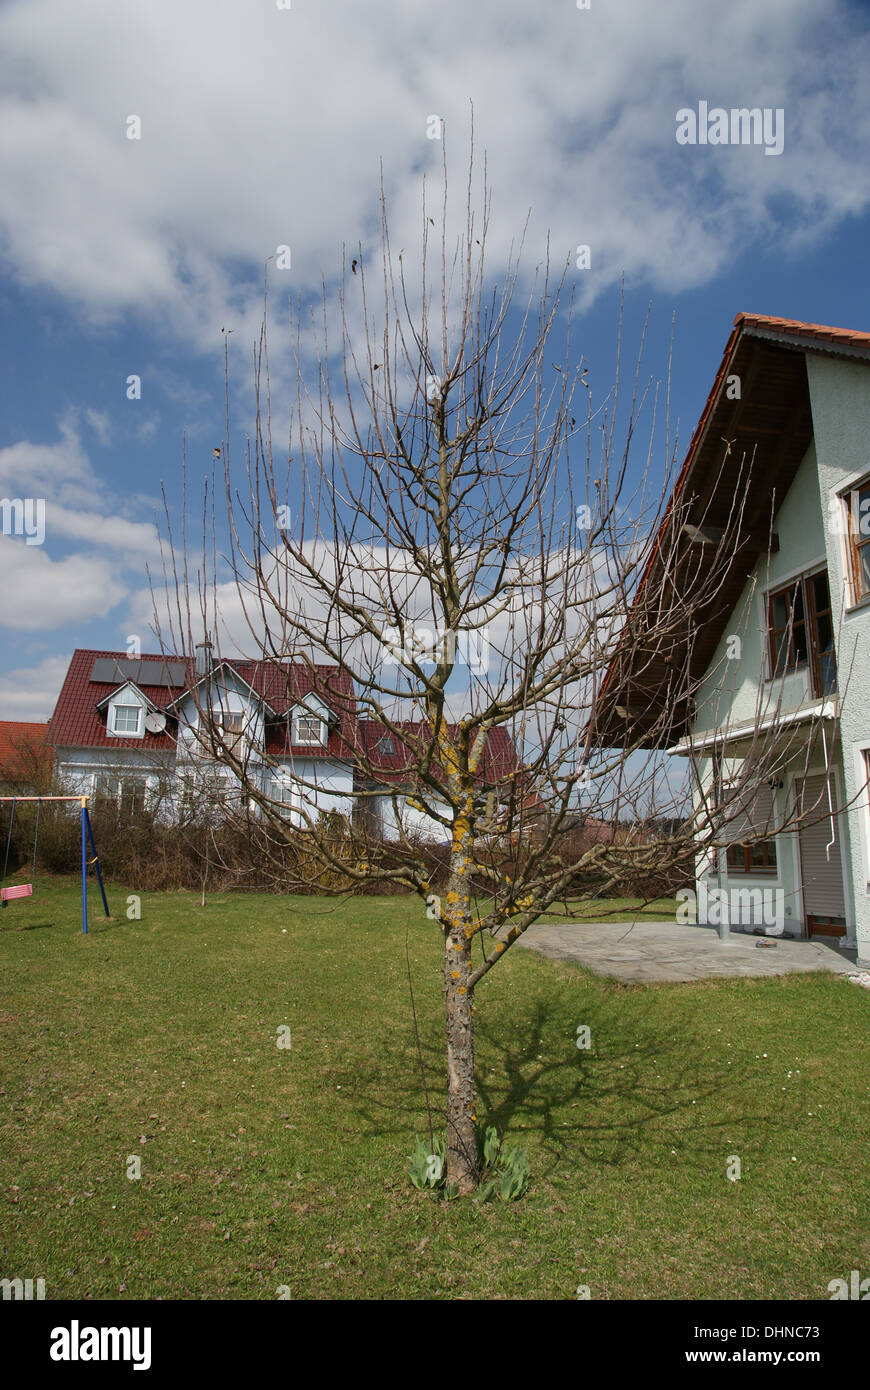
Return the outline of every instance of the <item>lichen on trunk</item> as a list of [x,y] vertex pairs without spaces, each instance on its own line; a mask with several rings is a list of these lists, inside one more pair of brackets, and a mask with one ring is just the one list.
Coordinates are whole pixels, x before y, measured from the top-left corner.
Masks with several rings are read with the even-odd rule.
[[468,1195],[480,1181],[476,1139],[476,1093],[474,1068],[473,995],[467,984],[471,974],[471,941],[457,912],[456,925],[448,932],[445,945],[445,990],[447,1043],[446,1180],[448,1185],[455,1184],[460,1195]]

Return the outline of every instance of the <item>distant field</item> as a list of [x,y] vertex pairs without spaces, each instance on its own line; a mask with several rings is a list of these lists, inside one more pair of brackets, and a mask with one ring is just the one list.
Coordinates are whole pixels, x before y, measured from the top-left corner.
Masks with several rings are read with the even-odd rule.
[[[81,936],[77,887],[37,884],[36,895],[0,913],[0,1205],[0,1277],[45,1278],[47,1298],[274,1298],[282,1285],[296,1298],[568,1298],[586,1284],[593,1298],[827,1298],[828,1281],[868,1267],[868,992],[826,973],[698,984],[628,986],[525,951],[512,951],[477,991],[480,1109],[529,1153],[533,1185],[517,1205],[440,1204],[412,1190],[403,1172],[416,1135],[426,1133],[426,1112],[412,1021],[405,954],[407,939],[426,1073],[433,1105],[439,1104],[444,1064],[438,932],[413,898],[371,898],[334,904],[320,899],[223,895],[201,909],[191,894],[143,895],[141,922],[125,920],[126,889],[110,884],[111,924],[93,913],[89,937]],[[574,1046],[580,1023],[593,1031],[590,1052]],[[729,1182],[725,1169],[732,1154],[740,1157],[742,1178]],[[278,1029],[287,1026],[292,1047],[278,1049]]]

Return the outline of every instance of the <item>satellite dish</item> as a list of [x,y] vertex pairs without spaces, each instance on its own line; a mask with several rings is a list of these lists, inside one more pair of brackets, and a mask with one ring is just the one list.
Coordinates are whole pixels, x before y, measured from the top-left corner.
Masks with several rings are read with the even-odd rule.
[[159,734],[165,731],[167,722],[166,715],[161,712],[146,712],[144,724],[147,731],[153,734]]

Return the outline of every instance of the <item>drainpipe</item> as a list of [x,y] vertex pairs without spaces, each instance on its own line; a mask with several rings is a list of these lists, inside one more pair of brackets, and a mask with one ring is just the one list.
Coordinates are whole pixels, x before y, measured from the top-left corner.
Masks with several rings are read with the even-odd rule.
[[832,837],[826,846],[826,860],[830,862],[831,849],[836,842],[836,827],[832,802],[830,769],[824,723],[822,721],[822,731],[825,766],[826,783],[828,795],[830,821]]

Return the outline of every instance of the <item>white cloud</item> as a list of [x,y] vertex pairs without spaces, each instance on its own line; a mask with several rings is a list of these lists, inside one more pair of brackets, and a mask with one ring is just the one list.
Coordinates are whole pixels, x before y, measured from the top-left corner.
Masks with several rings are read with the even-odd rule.
[[153,522],[143,523],[124,517],[115,508],[127,505],[127,498],[113,496],[91,465],[77,430],[75,412],[68,412],[59,425],[60,439],[53,444],[38,444],[24,439],[0,450],[0,496],[41,498],[45,500],[46,542],[49,546],[59,537],[90,542],[102,551],[119,552],[141,567],[141,557],[156,558],[160,552],[157,530]]
[[[93,469],[77,432],[75,412],[69,412],[60,423],[58,441],[46,444],[23,440],[0,450],[0,498],[30,499],[44,503],[44,534],[39,543],[27,544],[22,536],[0,535],[0,592],[9,597],[0,610],[0,627],[21,631],[54,629],[68,622],[82,623],[108,614],[130,591],[126,573],[137,585],[143,578],[145,563],[159,559],[159,542],[156,525],[123,515],[121,508],[142,509],[146,499],[127,500],[113,495]],[[79,550],[68,553],[71,544]]]
[[97,436],[99,443],[105,447],[111,443],[111,427],[107,412],[86,408],[85,417],[88,424]]
[[[531,206],[529,260],[540,260],[547,226],[557,262],[581,241],[592,246],[594,272],[578,283],[587,296],[612,284],[621,272],[672,292],[703,283],[752,244],[802,245],[868,204],[870,115],[861,90],[870,47],[845,8],[826,7],[823,26],[814,0],[736,0],[713,11],[693,0],[615,0],[582,12],[567,3],[534,7],[514,1],[386,0],[374,6],[336,0],[326,9],[301,1],[290,10],[229,0],[151,0],[145,5],[108,0],[32,0],[5,7],[0,18],[7,96],[0,106],[0,206],[7,260],[21,281],[50,288],[99,320],[133,309],[152,313],[162,329],[200,347],[215,348],[221,327],[232,325],[245,352],[257,331],[262,265],[283,242],[293,247],[292,271],[271,273],[277,294],[309,290],[338,266],[341,244],[371,246],[378,226],[378,161],[383,156],[396,248],[419,243],[419,173],[438,174],[442,144],[424,138],[427,115],[445,116],[455,192],[460,195],[470,100],[474,103],[479,152],[486,146],[495,199],[491,260],[498,265]],[[767,159],[760,148],[679,148],[675,142],[675,110],[703,98],[712,104],[784,107],[785,153]],[[134,113],[142,120],[142,140],[127,140],[124,123]]]
[[115,605],[125,597],[127,591],[119,576],[119,567],[102,558],[86,555],[76,555],[54,562],[44,547],[28,546],[23,540],[0,536],[0,591],[4,596],[0,626],[17,631],[49,630],[107,615]]
[[35,666],[16,668],[0,675],[0,720],[40,721],[47,720],[52,715],[61,687],[69,666],[69,654],[46,657]]

